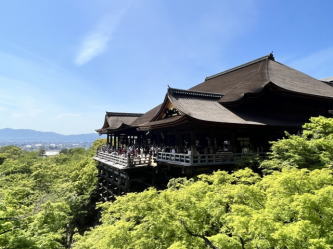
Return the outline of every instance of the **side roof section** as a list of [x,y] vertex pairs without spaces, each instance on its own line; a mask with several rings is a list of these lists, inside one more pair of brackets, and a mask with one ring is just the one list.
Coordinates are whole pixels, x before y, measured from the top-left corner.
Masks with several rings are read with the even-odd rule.
[[101,129],[96,130],[98,133],[103,134],[108,132],[109,131],[113,131],[125,126],[131,126],[134,121],[139,117],[143,115],[144,114],[138,113],[129,113],[111,112],[106,112],[105,116],[104,123]]
[[132,124],[132,126],[139,126],[144,124],[152,120],[155,115],[157,114],[160,109],[162,104],[160,104],[147,112],[141,116],[136,119]]
[[[153,129],[168,125],[176,125],[192,119],[204,122],[227,124],[249,125],[266,126],[264,125],[281,126],[294,126],[300,124],[283,120],[266,118],[251,115],[245,116],[229,109],[217,101],[223,96],[220,94],[192,91],[169,88],[164,101],[159,111],[152,118],[151,116],[152,121],[139,125],[139,129],[146,129],[149,127]],[[179,111],[179,115],[161,119],[158,118],[168,104],[169,103]]]

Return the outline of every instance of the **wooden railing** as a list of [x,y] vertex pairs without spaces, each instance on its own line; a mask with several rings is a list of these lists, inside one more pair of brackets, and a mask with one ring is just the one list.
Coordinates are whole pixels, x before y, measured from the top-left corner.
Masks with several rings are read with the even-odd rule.
[[[226,152],[215,154],[201,154],[195,155],[178,153],[158,152],[156,159],[157,162],[164,162],[170,164],[187,166],[214,165],[234,164],[243,158],[244,158],[258,154],[248,153],[246,154],[242,153],[238,153]],[[149,155],[130,156],[124,155],[120,155],[99,150],[94,158],[96,160],[115,167],[120,168],[127,168],[141,166],[151,166],[154,159]]]
[[200,154],[196,155],[186,154],[159,152],[157,158],[156,157],[157,162],[165,162],[171,164],[181,165],[188,166],[211,165],[234,164],[239,160],[246,157],[256,154],[249,154],[251,153],[246,154],[240,153],[225,152],[216,154]]
[[184,165],[191,165],[192,161],[192,158],[190,154],[169,153],[166,152],[159,152],[156,159],[157,161],[166,162],[173,162],[177,164]]
[[139,156],[131,156],[130,159],[130,167],[134,167],[140,165],[144,165],[149,166],[151,164],[151,160],[152,160],[151,156],[147,155],[141,155]]
[[223,152],[225,153],[217,154],[207,154],[193,155],[192,158],[193,156],[192,162],[193,160],[193,165],[214,165],[227,164],[231,164],[235,163],[235,159],[236,160],[242,155],[239,153]]
[[129,155],[118,155],[118,154],[101,151],[97,151],[96,155],[94,158],[97,160],[115,167],[121,168],[125,168],[139,166],[146,166],[150,165],[151,159],[152,158],[148,155],[133,156],[133,155],[127,156]]
[[111,163],[113,166],[124,167],[122,168],[129,167],[129,162],[128,157],[123,156],[110,153],[106,152],[98,151],[95,157],[98,161],[98,159]]

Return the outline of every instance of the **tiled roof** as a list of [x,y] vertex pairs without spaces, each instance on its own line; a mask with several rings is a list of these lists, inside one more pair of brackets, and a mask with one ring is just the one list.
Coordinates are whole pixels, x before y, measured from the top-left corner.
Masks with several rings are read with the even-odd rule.
[[193,91],[211,92],[225,95],[221,99],[221,103],[225,103],[237,101],[247,94],[261,92],[263,88],[269,84],[273,84],[285,90],[305,95],[328,98],[333,99],[333,88],[327,84],[323,82],[294,69],[275,61],[273,55],[268,55],[234,68],[206,78],[204,82],[189,89]]
[[110,112],[106,112],[105,116],[104,123],[101,129],[95,130],[100,133],[105,133],[108,131],[112,130],[116,130],[120,128],[125,126],[129,126],[139,117],[143,115],[144,114],[134,113],[128,113]]

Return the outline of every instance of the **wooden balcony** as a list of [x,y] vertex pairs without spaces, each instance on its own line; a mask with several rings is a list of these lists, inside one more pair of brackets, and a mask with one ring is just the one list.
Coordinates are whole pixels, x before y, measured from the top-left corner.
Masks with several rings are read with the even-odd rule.
[[96,155],[94,158],[95,160],[107,165],[121,169],[131,168],[135,167],[150,166],[151,164],[151,156],[147,155],[137,156],[130,155],[130,156],[123,154],[125,155],[119,155],[115,153],[111,153],[104,151],[97,151]]
[[215,154],[202,154],[196,155],[175,153],[159,152],[156,161],[158,162],[162,162],[170,164],[186,166],[198,166],[221,165],[231,165],[235,163],[243,158],[255,155],[257,155],[252,153],[242,154],[244,153],[238,153],[226,152]]
[[[246,158],[250,156],[259,155],[252,153],[238,153],[226,152],[215,154],[201,154],[195,155],[178,153],[158,152],[156,159],[157,163],[161,162],[173,165],[188,166],[199,166],[222,165],[232,165],[236,163],[240,160]],[[117,154],[99,150],[94,158],[94,159],[104,164],[120,169],[127,169],[137,167],[157,165],[154,162],[154,160],[151,156],[147,155],[136,156],[130,155],[119,155]],[[261,153],[260,156],[264,156]]]

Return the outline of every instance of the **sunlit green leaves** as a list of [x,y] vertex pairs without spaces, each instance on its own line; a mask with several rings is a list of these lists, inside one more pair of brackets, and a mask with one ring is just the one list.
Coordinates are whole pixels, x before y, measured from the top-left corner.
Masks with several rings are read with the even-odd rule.
[[203,175],[194,180],[188,181],[184,179],[174,180],[170,183],[168,189],[161,191],[150,189],[140,193],[134,193],[119,197],[114,203],[104,203],[101,207],[103,208],[102,225],[98,226],[83,237],[78,238],[74,248],[78,249],[87,248],[143,248],[147,249],[158,248],[210,248],[205,239],[209,241],[215,248],[330,248],[333,244],[332,238],[333,200],[333,186],[332,169],[311,170],[303,169],[286,169],[261,178],[248,169],[242,170],[229,175],[224,172],[217,172],[212,175]]
[[333,167],[333,118],[315,117],[317,118],[311,118],[309,123],[305,124],[301,135],[289,135],[288,133],[286,138],[276,141],[272,143],[272,151],[269,155],[269,159],[261,163],[261,167],[267,172],[271,172],[273,170],[280,170],[283,168],[287,167],[306,168],[313,169],[325,167]]
[[96,183],[96,169],[95,164],[91,158],[91,151],[80,149],[68,150],[66,154],[62,154],[51,158],[45,158],[41,157],[35,152],[27,152],[13,146],[0,147],[0,248],[13,249],[58,249],[68,246],[75,229],[77,221],[84,215],[92,193],[94,191]]

